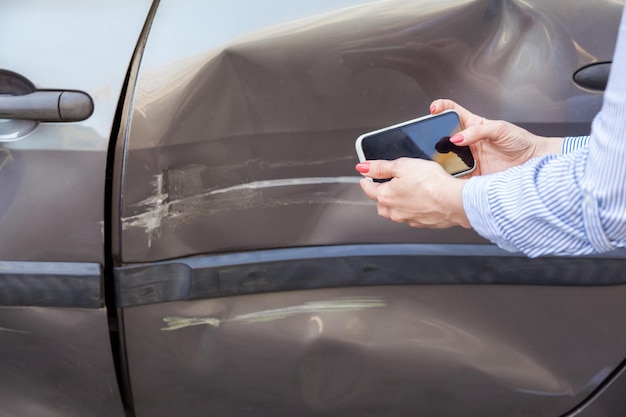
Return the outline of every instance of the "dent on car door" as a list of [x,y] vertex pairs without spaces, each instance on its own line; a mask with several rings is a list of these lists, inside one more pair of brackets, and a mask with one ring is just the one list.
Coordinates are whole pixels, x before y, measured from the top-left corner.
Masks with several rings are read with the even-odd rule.
[[0,8],[0,189],[0,355],[0,416],[54,416],[59,415],[120,416],[124,414],[116,379],[103,296],[102,269],[104,262],[104,196],[108,145],[117,105],[130,60],[150,6],[150,1],[26,1],[1,1]]
[[585,134],[602,94],[577,87],[571,77],[581,66],[610,59],[621,6],[612,1],[554,1],[319,1],[305,5],[288,1],[227,1],[160,1],[140,66],[125,130],[121,134],[115,183],[119,190],[116,284],[118,305],[122,307],[129,376],[136,416],[201,415],[314,415],[561,416],[585,400],[616,370],[626,353],[623,254],[594,258],[529,260],[517,254],[505,254],[467,230],[417,230],[377,218],[375,208],[361,193],[354,170],[354,139],[361,133],[426,113],[431,99],[448,95],[489,118],[506,118],[544,133]]

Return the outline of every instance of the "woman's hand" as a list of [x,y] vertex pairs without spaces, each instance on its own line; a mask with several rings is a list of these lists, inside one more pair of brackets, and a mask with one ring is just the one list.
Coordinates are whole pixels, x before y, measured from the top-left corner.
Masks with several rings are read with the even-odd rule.
[[[444,228],[454,226],[471,227],[463,207],[462,191],[466,180],[451,176],[436,162],[413,158],[401,158],[393,161],[365,161],[356,166],[357,171],[369,178],[361,180],[360,185],[367,196],[376,202],[379,215],[397,222],[405,222],[414,227]],[[547,138],[535,135],[510,123],[502,121],[491,121],[476,115],[450,100],[438,99],[431,104],[431,113],[436,114],[449,109],[457,110],[466,129],[450,138],[451,143],[461,146],[470,146],[477,165],[471,175],[483,175],[498,172],[524,163],[530,159],[544,154],[561,152],[562,138]],[[388,182],[378,183],[369,179],[390,179]]]
[[522,164],[535,157],[551,153],[560,154],[563,138],[548,138],[535,135],[513,124],[503,121],[494,121],[475,115],[453,101],[444,99],[437,99],[431,105],[430,110],[433,115],[449,109],[455,110],[460,116],[465,129],[450,138],[451,142],[459,146],[470,146],[472,152],[476,161],[476,168],[470,175],[483,175],[498,172]]
[[437,163],[420,159],[406,158],[401,158],[393,161],[368,161],[360,163],[356,167],[358,171],[367,177],[374,179],[382,179],[393,178],[389,181],[381,183],[375,182],[368,179],[362,179],[360,185],[367,196],[376,202],[379,215],[397,222],[405,222],[414,227],[445,228],[458,225],[469,228],[470,225],[463,208],[462,191],[465,180],[459,179],[450,175]]

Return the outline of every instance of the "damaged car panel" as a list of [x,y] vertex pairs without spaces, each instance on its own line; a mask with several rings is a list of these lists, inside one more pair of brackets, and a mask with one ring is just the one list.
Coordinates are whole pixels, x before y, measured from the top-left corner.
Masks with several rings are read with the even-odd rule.
[[620,372],[626,346],[620,330],[625,312],[620,295],[624,290],[622,252],[574,261],[561,258],[529,260],[518,254],[503,254],[470,230],[419,230],[381,220],[358,186],[354,141],[361,133],[427,113],[431,99],[451,97],[486,117],[507,119],[544,135],[586,134],[602,100],[601,90],[585,87],[573,74],[593,63],[610,61],[622,3],[610,1],[551,1],[482,0],[466,1],[333,1],[301,6],[278,0],[255,4],[232,2],[160,2],[137,74],[135,88],[118,144],[114,216],[120,238],[114,241],[116,305],[122,310],[129,387],[136,416],[184,415],[378,415],[561,416],[592,400]]
[[626,261],[620,253],[604,257],[568,259],[559,258],[529,259],[485,245],[358,245],[298,248],[202,256],[153,263],[128,265],[117,269],[118,305],[123,306],[129,374],[137,416],[166,416],[176,409],[194,417],[205,413],[272,416],[303,415],[378,415],[499,416],[512,409],[521,415],[560,416],[585,401],[619,370],[626,344],[620,328],[626,312],[621,301]]
[[[326,416],[412,416],[419,415],[456,416],[562,416],[593,393],[622,360],[626,340],[618,335],[626,313],[620,304],[626,287],[600,287],[591,291],[578,287],[524,286],[454,286],[422,285],[300,291],[148,305],[125,309],[126,327],[133,330],[127,340],[136,416],[166,416],[176,412],[186,415]],[[598,326],[597,302],[605,305],[602,324]],[[529,313],[527,306],[530,302],[540,307]],[[594,348],[606,344],[607,349]]]
[[602,102],[623,0],[343,0],[304,2],[281,0],[147,0],[77,1],[24,0],[0,6],[0,190],[0,375],[0,415],[125,417],[194,416],[461,416],[622,417],[626,412],[622,398],[626,380],[625,251],[578,258],[551,257],[532,259],[496,248],[469,229],[420,230],[381,219],[358,185],[354,141],[362,133],[425,114],[432,99],[448,96],[486,117],[507,119],[542,135],[585,135]]
[[[430,101],[439,97],[451,97],[488,118],[503,118],[530,127],[539,133],[584,134],[601,103],[601,93],[583,90],[571,80],[576,70],[592,62],[611,60],[612,44],[597,36],[597,21],[603,21],[603,39],[615,37],[621,5],[611,2],[570,2],[565,14],[561,2],[492,1],[390,1],[319,4],[320,12],[307,15],[279,1],[267,3],[252,21],[244,19],[223,30],[223,22],[235,22],[241,13],[236,3],[188,3],[174,7],[166,1],[159,7],[139,72],[127,140],[120,219],[123,228],[121,258],[125,262],[144,262],[203,253],[305,245],[390,242],[483,243],[473,232],[413,230],[377,219],[370,203],[354,185],[358,178],[354,172],[354,139],[361,133],[427,113]],[[179,20],[185,18],[185,30],[179,29]],[[582,15],[595,17],[582,21],[575,20]],[[281,218],[281,227],[276,227],[273,218]]]

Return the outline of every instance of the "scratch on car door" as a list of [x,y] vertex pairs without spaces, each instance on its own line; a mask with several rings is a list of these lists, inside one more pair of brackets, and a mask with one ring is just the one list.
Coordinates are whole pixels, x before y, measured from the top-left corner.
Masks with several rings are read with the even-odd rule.
[[164,175],[159,173],[151,183],[155,190],[154,195],[134,205],[145,208],[144,212],[128,217],[122,219],[122,229],[125,230],[132,227],[143,228],[148,236],[148,247],[151,247],[152,242],[154,235],[159,233],[162,220],[167,214],[169,210],[169,196],[164,185]]
[[13,158],[11,153],[8,149],[0,148],[0,170],[2,170],[7,163],[13,161]]
[[343,298],[333,300],[309,302],[299,305],[292,306],[238,315],[232,318],[220,319],[213,317],[164,317],[163,321],[168,325],[160,330],[167,331],[177,330],[193,326],[202,325],[209,325],[214,327],[218,327],[222,324],[232,322],[241,322],[245,324],[250,324],[273,321],[283,319],[297,315],[308,314],[316,314],[337,312],[356,311],[372,308],[385,307],[386,303],[384,300],[376,298]]
[[[183,177],[179,169],[166,171],[155,176],[152,182],[153,194],[132,206],[139,212],[121,219],[123,231],[133,228],[143,229],[148,237],[147,246],[151,247],[155,239],[159,237],[163,227],[173,227],[193,216],[207,216],[218,212],[248,209],[256,207],[316,204],[314,203],[356,205],[371,204],[371,202],[342,197],[342,193],[328,190],[327,186],[342,187],[358,184],[361,177],[353,176],[281,178],[246,182],[221,187],[215,184],[203,184],[200,177],[207,167],[201,166],[190,166],[185,168]],[[297,188],[298,192],[282,193],[276,198],[265,198],[265,193],[278,189],[288,189]]]

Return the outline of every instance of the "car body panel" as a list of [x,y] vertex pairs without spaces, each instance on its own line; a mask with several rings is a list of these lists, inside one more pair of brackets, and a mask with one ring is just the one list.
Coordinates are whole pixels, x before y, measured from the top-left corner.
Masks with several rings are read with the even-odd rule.
[[504,118],[545,135],[585,134],[603,99],[594,69],[590,89],[572,78],[580,69],[610,62],[623,1],[555,0],[324,0],[303,4],[286,0],[86,1],[54,2],[27,0],[2,4],[0,70],[19,74],[39,89],[82,90],[94,100],[94,115],[81,122],[40,124],[32,133],[0,145],[0,352],[3,356],[0,414],[123,416],[125,404],[135,417],[184,416],[378,415],[497,416],[624,416],[626,407],[614,398],[622,385],[626,353],[624,251],[572,260],[556,257],[532,260],[498,250],[469,229],[419,230],[382,220],[356,184],[354,139],[362,133],[427,113],[431,99],[448,96],[489,118]]
[[277,0],[243,11],[238,3],[189,1],[182,5],[164,1],[157,12],[138,75],[125,158],[121,211],[121,261],[126,263],[155,261],[197,254],[294,246],[389,242],[452,243],[485,243],[474,232],[462,230],[415,230],[380,219],[356,184],[354,140],[359,134],[427,113],[431,99],[450,97],[488,118],[504,118],[533,128],[537,133],[584,134],[601,103],[601,93],[579,88],[571,78],[582,65],[611,59],[617,25],[622,4],[611,1],[570,1],[565,11],[560,1],[538,2],[476,0],[443,2],[435,1],[318,2],[319,13],[310,13]]
[[444,417],[463,416],[561,416],[587,398],[622,361],[626,342],[622,330],[626,312],[622,305],[626,286],[585,288],[577,287],[490,285],[413,285],[297,291],[145,305],[125,309],[128,352],[136,415],[157,417],[180,413],[190,417],[211,414],[223,416],[346,416],[400,416],[433,415]]
[[626,387],[626,367],[622,367],[610,381],[601,388],[597,394],[571,412],[565,417],[590,417],[617,416],[623,413],[624,405],[623,394]]
[[116,222],[120,225],[115,267],[117,305],[121,306],[129,381],[137,417],[173,414],[244,416],[318,415],[559,416],[574,410],[600,390],[624,360],[623,252],[574,261],[561,258],[529,260],[519,254],[505,255],[470,230],[417,230],[381,219],[356,183],[354,141],[361,133],[425,114],[432,99],[448,96],[489,118],[505,118],[545,135],[586,134],[603,98],[600,91],[581,88],[572,77],[582,66],[611,60],[622,3],[610,1],[570,1],[565,10],[561,1],[333,1],[304,6],[278,0],[244,5],[238,2],[160,2],[136,77],[136,87],[118,151]]
[[0,261],[104,262],[104,196],[107,153],[116,110],[127,70],[151,3],[147,0],[99,2],[95,1],[66,1],[61,8],[57,2],[27,0],[18,2],[3,1],[0,32],[3,45],[0,57],[0,68],[20,75],[28,80],[38,89],[80,90],[90,95],[94,102],[94,113],[86,120],[74,123],[41,123],[34,131],[18,140],[0,143],[0,188],[4,191],[0,204],[0,235],[8,238],[0,239]]
[[2,358],[0,388],[0,416],[52,416],[71,415],[111,417],[124,415],[111,348],[108,314],[104,304],[103,268],[105,259],[105,188],[109,142],[128,67],[152,2],[148,0],[80,1],[25,1],[0,1],[0,77],[22,77],[38,90],[59,90],[82,91],[93,100],[93,113],[85,120],[72,123],[40,123],[26,136],[12,132],[13,121],[0,120],[0,187],[2,194],[0,201],[0,352]]
[[626,253],[622,251],[599,257],[530,259],[486,245],[378,245],[297,248],[225,254],[127,266],[117,269],[118,305],[123,306],[130,379],[137,416],[165,416],[177,410],[191,416],[213,413],[221,415],[378,415],[499,416],[512,409],[521,416],[560,416],[584,402],[621,364],[626,346],[623,334]]
[[0,370],[2,377],[0,381],[0,417],[25,416],[71,416],[120,417],[124,414],[115,372],[112,363],[107,322],[107,311],[103,308],[96,309],[41,307],[0,307]]

